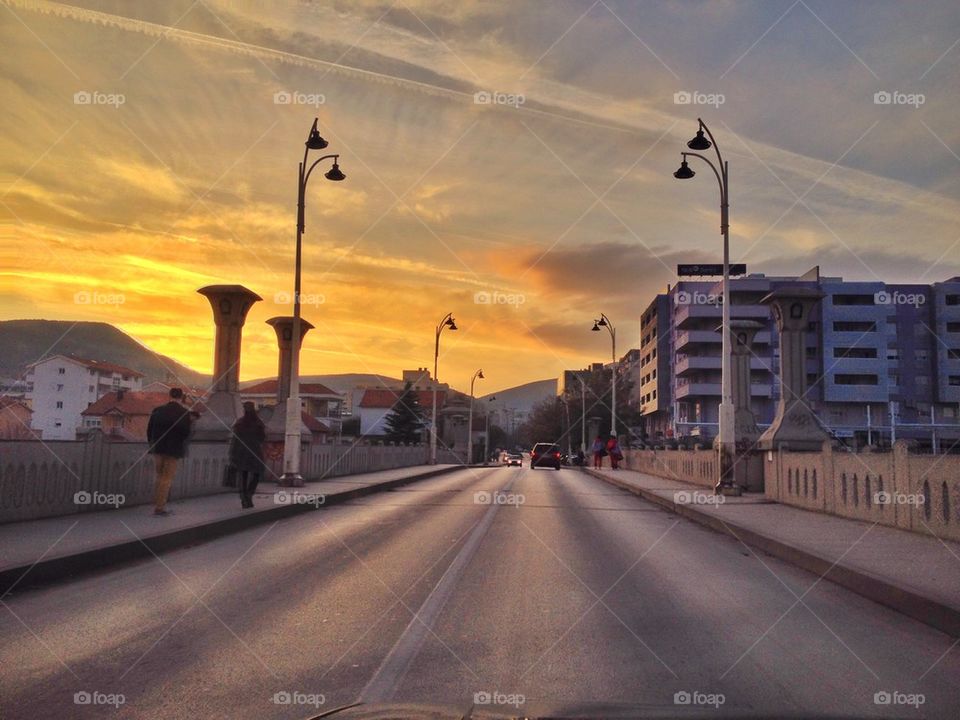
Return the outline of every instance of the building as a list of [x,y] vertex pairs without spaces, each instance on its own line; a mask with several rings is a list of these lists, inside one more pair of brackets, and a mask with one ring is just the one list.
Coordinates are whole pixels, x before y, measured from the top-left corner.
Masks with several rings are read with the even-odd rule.
[[[360,423],[360,434],[364,436],[371,436],[384,435],[386,431],[385,421],[403,391],[384,388],[378,389],[366,389],[358,404]],[[432,414],[433,391],[421,390],[415,391],[425,419],[429,420]],[[438,408],[443,408],[446,401],[446,391],[438,390],[437,395]]]
[[168,392],[120,390],[108,393],[81,412],[82,424],[77,433],[81,435],[93,430],[98,430],[116,439],[135,441],[144,441],[148,438],[146,433],[150,415],[154,408],[167,403],[170,399]]
[[31,428],[44,440],[74,440],[82,422],[81,413],[105,394],[119,390],[140,390],[143,374],[135,370],[108,362],[87,359],[69,355],[54,355],[29,365],[26,374],[26,380],[29,388],[27,394],[33,412]]
[[[817,268],[800,277],[768,277],[756,274],[731,280],[731,318],[753,320],[762,324],[753,343],[751,366],[752,409],[762,430],[772,421],[779,396],[779,338],[769,309],[759,301],[778,286],[802,284],[819,289],[825,296],[815,308],[807,336],[807,372],[809,383],[807,402],[830,432],[859,444],[884,442],[903,437],[934,445],[960,436],[960,277],[929,285],[845,281],[838,277],[821,277]],[[711,438],[716,434],[720,387],[721,314],[722,290],[720,280],[681,281],[653,299],[641,319],[641,375],[643,427],[648,438],[691,437]]]
[[33,439],[37,437],[31,427],[32,412],[24,400],[17,398],[0,396],[0,440]]
[[[335,432],[339,431],[343,413],[344,396],[320,383],[303,382],[299,386],[299,393],[303,413],[320,421],[323,426]],[[240,391],[242,401],[252,401],[258,409],[275,405],[277,401],[278,379],[270,379],[248,386]]]

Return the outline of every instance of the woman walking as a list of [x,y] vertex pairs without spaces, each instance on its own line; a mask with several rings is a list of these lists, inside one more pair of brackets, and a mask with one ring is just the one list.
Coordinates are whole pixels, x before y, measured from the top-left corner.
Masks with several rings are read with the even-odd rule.
[[612,434],[606,445],[606,449],[607,453],[610,457],[611,465],[611,469],[618,469],[619,462],[622,458],[622,453],[619,446],[617,436]]
[[237,476],[237,486],[240,494],[242,509],[253,508],[253,499],[264,465],[262,447],[266,437],[264,424],[258,415],[253,402],[244,402],[244,415],[237,420],[233,427],[229,451],[229,461],[231,469]]
[[592,445],[593,461],[593,467],[596,469],[602,469],[602,460],[603,456],[606,452],[604,442],[601,436],[598,434]]

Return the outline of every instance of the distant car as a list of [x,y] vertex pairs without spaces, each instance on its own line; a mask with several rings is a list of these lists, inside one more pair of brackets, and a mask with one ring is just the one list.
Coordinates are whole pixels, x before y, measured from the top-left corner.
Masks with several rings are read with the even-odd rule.
[[516,453],[510,453],[505,456],[504,460],[504,464],[508,466],[522,466],[523,459],[521,455]]
[[561,468],[561,451],[557,446],[551,443],[537,443],[531,452],[531,470],[540,467],[552,467],[559,471]]

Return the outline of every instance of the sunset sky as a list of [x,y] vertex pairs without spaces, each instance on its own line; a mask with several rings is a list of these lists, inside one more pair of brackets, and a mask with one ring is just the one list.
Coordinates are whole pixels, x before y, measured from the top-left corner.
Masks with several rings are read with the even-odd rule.
[[[588,331],[601,310],[617,324],[620,350],[637,345],[639,314],[655,293],[674,281],[677,262],[720,261],[718,192],[708,167],[683,184],[671,176],[700,115],[710,124],[731,166],[732,256],[755,272],[798,275],[818,263],[824,273],[854,279],[933,283],[960,274],[960,6],[953,0],[934,2],[781,1],[639,2],[630,1],[292,0],[87,0],[69,3],[0,0],[0,317],[106,321],[200,371],[211,371],[213,330],[209,305],[195,290],[213,283],[241,283],[261,295],[245,326],[242,379],[275,373],[276,343],[266,318],[292,312],[281,300],[292,290],[297,166],[314,116],[348,180],[332,184],[316,173],[308,187],[304,263],[305,317],[316,325],[304,346],[303,373],[374,372],[397,376],[403,368],[432,365],[434,325],[453,310],[461,331],[444,335],[440,378],[464,389],[479,366],[486,372],[485,393],[609,358],[608,338]],[[523,96],[523,104],[477,104],[477,91]],[[722,97],[722,104],[676,104],[680,91]],[[476,303],[477,293],[496,293],[509,304]],[[875,104],[877,92],[899,93],[900,103]],[[82,92],[95,94],[89,105],[74,102]]]

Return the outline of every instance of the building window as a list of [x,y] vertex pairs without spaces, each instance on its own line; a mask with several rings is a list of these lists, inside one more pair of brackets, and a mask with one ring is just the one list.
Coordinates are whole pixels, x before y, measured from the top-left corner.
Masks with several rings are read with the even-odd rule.
[[851,305],[869,305],[871,306],[875,304],[875,299],[873,294],[835,294],[832,299],[833,305],[840,305],[844,306]]
[[834,332],[876,332],[876,323],[871,321],[833,321],[833,328]]
[[57,384],[56,388],[57,390],[57,392],[62,392],[64,388],[64,385],[62,384]]
[[63,401],[56,401],[56,409],[63,409]]
[[953,306],[960,305],[960,295],[956,294],[950,294],[945,296],[945,304],[949,306]]
[[950,348],[947,352],[948,358],[953,360],[960,359],[960,348]]
[[94,393],[95,391],[95,387],[94,385],[90,385],[88,388],[88,390],[90,393]]
[[924,362],[928,360],[929,355],[927,349],[916,349],[914,352],[916,362]]
[[[840,358],[876,359],[878,355],[876,348],[870,347],[834,347],[833,358]],[[810,349],[808,347],[808,356]]]
[[65,368],[63,367],[59,367],[58,370],[58,374],[61,375],[65,375]]
[[951,386],[960,386],[960,376],[952,375],[948,377],[948,384]]
[[834,385],[878,385],[878,376],[874,374],[836,374],[834,377]]
[[946,331],[953,333],[960,333],[960,322],[946,322]]

